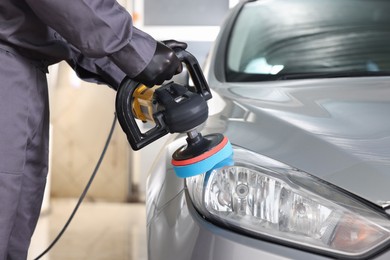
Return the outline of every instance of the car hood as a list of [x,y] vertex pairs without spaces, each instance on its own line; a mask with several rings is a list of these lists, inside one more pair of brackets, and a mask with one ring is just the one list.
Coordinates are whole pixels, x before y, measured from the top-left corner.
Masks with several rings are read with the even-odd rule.
[[215,89],[219,94],[225,97],[226,106],[224,110],[225,115],[219,117],[223,122],[225,133],[233,144],[237,145],[267,156],[314,175],[385,208],[390,204],[390,77],[368,77],[366,78],[345,78],[329,79],[295,80],[261,83],[235,84]]

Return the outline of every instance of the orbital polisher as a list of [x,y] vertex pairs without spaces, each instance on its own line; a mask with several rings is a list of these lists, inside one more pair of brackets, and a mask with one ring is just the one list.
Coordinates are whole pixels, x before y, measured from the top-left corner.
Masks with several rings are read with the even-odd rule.
[[[208,119],[208,106],[206,101],[213,97],[196,58],[190,53],[182,49],[175,49],[176,54],[185,65],[188,71],[194,86],[183,86],[172,81],[162,85],[157,85],[150,88],[129,78],[123,80],[118,90],[116,98],[116,110],[119,122],[133,150],[138,150],[169,133],[187,133],[186,143],[172,154],[172,164],[177,176],[184,178],[194,176],[211,170],[221,163],[231,158],[233,151],[230,143],[226,137],[218,133],[204,136],[196,129]],[[146,132],[141,132],[135,120],[154,122],[154,126]]]

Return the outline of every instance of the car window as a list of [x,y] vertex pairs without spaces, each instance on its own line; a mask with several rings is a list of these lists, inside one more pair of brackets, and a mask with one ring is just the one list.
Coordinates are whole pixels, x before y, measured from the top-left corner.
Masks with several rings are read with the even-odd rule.
[[228,81],[245,81],[283,79],[282,76],[295,75],[305,77],[309,75],[360,75],[390,72],[390,1],[384,0],[265,0],[246,3],[236,19],[229,38],[226,60],[226,77]]

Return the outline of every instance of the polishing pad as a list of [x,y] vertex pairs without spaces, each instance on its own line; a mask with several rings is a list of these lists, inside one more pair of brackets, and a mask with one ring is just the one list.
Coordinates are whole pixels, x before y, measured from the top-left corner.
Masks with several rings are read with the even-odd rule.
[[194,144],[189,144],[176,150],[172,157],[172,164],[175,172],[178,177],[185,178],[195,176],[211,170],[216,166],[220,166],[220,163],[231,157],[233,153],[233,149],[228,139],[221,134],[211,134],[200,138],[202,140]]

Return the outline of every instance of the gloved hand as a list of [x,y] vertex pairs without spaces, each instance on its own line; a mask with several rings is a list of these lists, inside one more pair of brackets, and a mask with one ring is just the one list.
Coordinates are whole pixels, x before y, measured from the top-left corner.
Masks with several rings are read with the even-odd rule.
[[176,55],[174,49],[179,48],[185,50],[188,44],[180,42],[173,40],[163,41],[163,43],[157,41],[157,46],[154,55],[149,63],[142,72],[141,72],[136,76],[133,79],[149,87],[153,87],[155,85],[161,85],[165,80],[169,80],[176,74],[180,73],[182,70],[182,63]]
[[187,47],[187,43],[183,42],[181,42],[174,40],[165,40],[161,42],[163,43],[170,48],[174,50],[176,49],[180,49],[185,50]]

